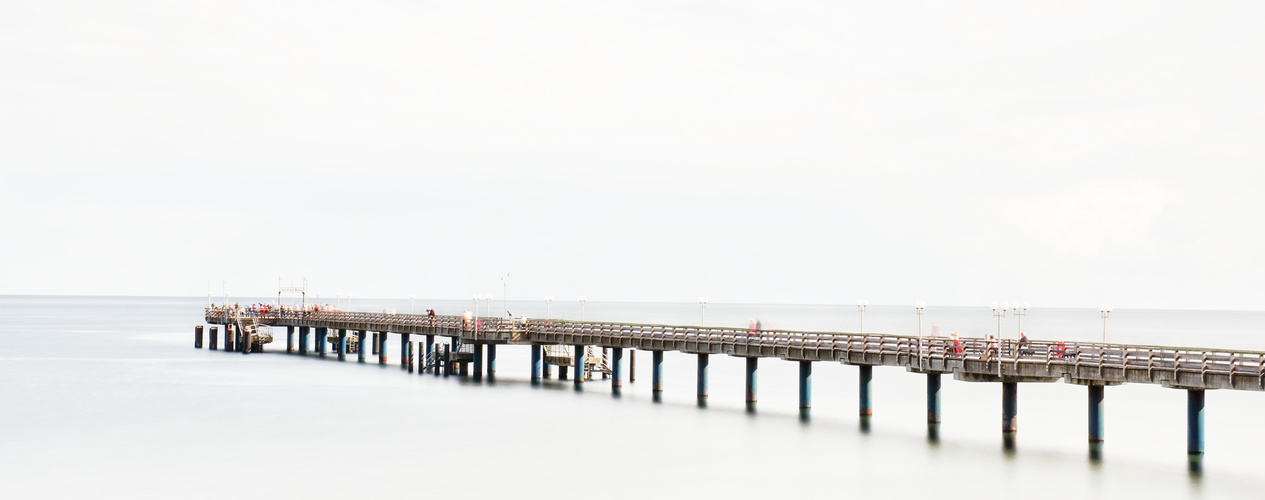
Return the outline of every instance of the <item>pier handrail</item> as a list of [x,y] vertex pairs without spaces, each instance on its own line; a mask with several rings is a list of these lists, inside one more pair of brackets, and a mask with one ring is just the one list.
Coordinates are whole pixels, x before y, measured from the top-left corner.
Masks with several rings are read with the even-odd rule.
[[704,347],[743,348],[751,356],[771,356],[763,350],[809,352],[828,351],[860,356],[857,363],[893,355],[899,364],[921,369],[937,366],[945,372],[967,360],[984,362],[1000,374],[1016,371],[1023,364],[1038,363],[1047,367],[1068,366],[1082,373],[1087,369],[1102,375],[1106,369],[1145,369],[1148,373],[1199,374],[1202,379],[1211,374],[1258,377],[1265,389],[1265,351],[1052,340],[1030,340],[1021,353],[1017,341],[1010,339],[997,341],[997,352],[990,353],[988,340],[976,337],[960,337],[961,346],[954,345],[952,338],[873,333],[832,332],[704,326],[542,319],[521,320],[499,317],[476,317],[467,322],[462,316],[363,312],[207,307],[206,320],[211,323],[228,323],[239,316],[272,325],[295,323],[339,325],[343,328],[398,332],[420,330],[470,341],[507,342],[514,333],[524,334],[525,341],[537,343],[601,343],[596,338],[650,342],[649,351],[661,343],[663,350],[708,351]]

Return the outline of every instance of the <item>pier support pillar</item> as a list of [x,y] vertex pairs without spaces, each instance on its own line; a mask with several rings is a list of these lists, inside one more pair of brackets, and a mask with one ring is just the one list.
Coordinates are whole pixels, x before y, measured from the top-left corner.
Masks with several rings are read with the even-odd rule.
[[428,372],[436,376],[439,376],[438,365],[439,354],[435,351],[435,334],[429,334],[425,336],[426,348],[425,354],[428,365],[427,367]]
[[347,334],[347,329],[338,329],[338,361],[345,361],[348,349]]
[[757,400],[757,380],[758,358],[754,357],[747,357],[745,360],[745,403],[748,411],[753,411]]
[[484,357],[484,344],[481,342],[474,342],[473,361],[473,380],[477,382],[482,380]]
[[327,345],[326,339],[328,332],[327,328],[323,327],[318,327],[315,332],[316,350],[320,357],[326,357]]
[[873,365],[859,365],[859,379],[858,383],[859,395],[859,416],[866,418],[871,417],[873,413],[872,400],[872,387]]
[[1205,390],[1201,389],[1188,389],[1187,393],[1188,405],[1187,415],[1188,419],[1187,440],[1189,472],[1197,474],[1202,472],[1202,461],[1204,454],[1204,424]]
[[199,349],[203,347],[204,327],[203,325],[196,325],[195,328],[195,348],[199,348]]
[[496,364],[496,344],[487,344],[487,352],[486,369],[489,380],[495,380]]
[[706,407],[708,395],[708,388],[709,382],[708,378],[709,360],[709,354],[705,353],[701,353],[697,355],[697,404],[701,407]]
[[356,331],[357,345],[357,361],[360,363],[366,363],[366,358],[367,336],[367,332],[363,330]]
[[310,329],[311,328],[304,326],[298,328],[298,353],[302,354],[306,354],[308,351],[308,337]]
[[860,424],[862,431],[869,431],[873,412],[872,401],[872,387],[873,365],[859,365],[859,379],[858,383],[859,395],[859,412]]
[[355,362],[362,363],[364,362],[364,351],[367,351],[368,344],[368,338],[366,338],[369,332],[364,332],[364,330],[355,330]]
[[531,352],[531,369],[530,380],[533,385],[539,385],[542,367],[541,346],[534,344],[530,346]]
[[938,431],[941,420],[941,392],[942,382],[940,373],[927,373],[927,413],[928,437],[933,441],[938,440]]
[[401,356],[401,368],[407,368],[411,360],[408,358],[408,353],[410,342],[409,333],[401,333],[401,342],[400,346]]
[[549,379],[553,376],[552,373],[553,372],[552,365],[546,361],[542,361],[542,379]]
[[209,350],[217,350],[217,347],[219,331],[218,327],[212,325],[209,330],[208,341],[209,339]]
[[635,380],[635,370],[636,364],[635,357],[636,349],[630,349],[629,354],[629,382],[634,384]]
[[576,390],[581,390],[586,374],[586,347],[583,345],[576,345],[574,348],[573,360],[575,373],[574,382],[574,386]]
[[234,334],[232,325],[228,325],[226,324],[224,328],[224,346],[223,350],[226,352],[231,352],[235,350],[234,343]]
[[469,377],[469,361],[463,361],[458,363],[459,366],[458,371],[459,376],[464,377]]
[[1104,399],[1105,385],[1088,385],[1088,438],[1090,450],[1090,459],[1101,460],[1102,444],[1104,440]]
[[407,366],[407,371],[412,374],[414,370],[414,358],[415,360],[414,351],[415,343],[408,341],[407,344],[405,359]]
[[569,366],[565,365],[558,365],[558,370],[559,372],[558,379],[563,381],[568,380],[568,372]]
[[662,391],[662,382],[663,351],[652,351],[652,392],[655,400],[657,403],[660,399]]
[[799,408],[801,418],[806,417],[811,407],[811,380],[812,362],[804,360],[799,362]]
[[295,326],[287,326],[287,334],[286,332],[287,340],[287,353],[293,353],[295,350],[294,340]]
[[372,346],[372,355],[379,355],[379,342],[378,344],[379,337],[379,333],[375,332],[372,337],[373,341]]
[[377,352],[379,356],[379,365],[387,365],[387,346],[388,332],[379,332],[377,340]]
[[1014,437],[1017,431],[1017,382],[1002,382],[1002,423],[1003,441],[1006,449],[1012,449],[1014,445]]
[[612,362],[611,366],[612,378],[611,386],[612,390],[612,394],[617,396],[621,393],[622,387],[622,368],[623,348],[617,347],[612,349]]

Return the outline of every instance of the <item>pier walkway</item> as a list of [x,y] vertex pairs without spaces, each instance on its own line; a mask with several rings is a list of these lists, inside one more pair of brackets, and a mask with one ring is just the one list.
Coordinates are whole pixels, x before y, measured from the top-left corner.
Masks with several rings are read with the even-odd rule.
[[[1104,387],[1130,383],[1156,384],[1188,392],[1188,455],[1192,472],[1200,470],[1204,446],[1203,406],[1206,389],[1265,391],[1265,352],[1163,346],[1033,340],[1022,348],[1013,338],[996,342],[975,338],[949,339],[880,334],[862,334],[529,319],[525,320],[353,312],[280,311],[252,314],[222,309],[206,309],[206,323],[224,326],[225,349],[246,352],[263,348],[257,337],[261,325],[287,328],[287,352],[309,353],[308,332],[316,332],[312,351],[324,357],[328,342],[343,360],[351,346],[362,363],[368,346],[385,365],[388,333],[400,335],[401,366],[422,373],[468,375],[471,363],[475,380],[494,375],[496,345],[532,346],[531,381],[550,377],[551,366],[559,366],[559,379],[566,379],[567,368],[574,368],[577,390],[597,365],[610,375],[613,392],[618,394],[622,386],[623,349],[652,352],[652,391],[656,399],[661,391],[663,351],[675,351],[698,355],[697,387],[700,406],[707,403],[708,355],[721,354],[746,358],[746,402],[752,410],[756,401],[756,376],[760,358],[778,358],[799,363],[799,405],[805,419],[811,406],[811,374],[813,362],[838,362],[859,367],[859,412],[865,429],[871,417],[872,369],[876,366],[898,367],[927,376],[928,437],[937,439],[940,416],[940,376],[950,373],[958,381],[1001,383],[1004,443],[1011,447],[1017,427],[1017,383],[1061,381],[1088,387],[1090,458],[1100,458],[1104,429]],[[612,359],[567,355],[556,346],[574,346],[573,353],[587,353],[591,347],[612,351]],[[410,335],[425,336],[425,344],[418,343],[416,358]],[[195,346],[202,346],[202,326],[196,327]],[[211,327],[211,349],[216,349],[216,327]],[[448,342],[437,345],[436,337]]]

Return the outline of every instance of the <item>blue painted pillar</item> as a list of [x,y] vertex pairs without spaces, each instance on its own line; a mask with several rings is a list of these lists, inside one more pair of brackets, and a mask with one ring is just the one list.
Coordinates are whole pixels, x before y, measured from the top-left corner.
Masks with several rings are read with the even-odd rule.
[[652,351],[652,392],[657,399],[662,392],[662,377],[663,351],[656,351]]
[[573,360],[575,373],[574,386],[577,390],[581,388],[586,375],[585,370],[585,366],[586,350],[584,345],[576,345],[574,348]]
[[496,370],[496,344],[487,344],[487,358],[486,362],[487,366],[487,374],[489,379],[494,379]]
[[1101,443],[1104,439],[1104,386],[1100,385],[1088,385],[1088,403],[1089,443]]
[[754,357],[747,357],[745,360],[745,402],[750,410],[755,403],[757,400],[757,380],[758,358]]
[[387,344],[388,332],[380,332],[377,338],[378,344],[379,365],[386,365],[387,361]]
[[697,400],[699,406],[706,406],[706,402],[708,397],[708,388],[709,382],[708,378],[709,360],[709,354],[701,353],[697,355]]
[[811,409],[811,381],[812,361],[799,361],[799,407],[801,411]]
[[309,350],[308,341],[309,327],[303,326],[299,328],[299,332],[298,351],[301,354],[307,354]]
[[622,367],[623,349],[619,347],[612,348],[612,363],[611,367],[612,375],[612,393],[615,395],[619,395],[622,388]]
[[540,379],[542,368],[542,359],[541,346],[533,344],[531,346],[531,371],[530,380],[533,385],[537,385],[540,383]]
[[1100,460],[1102,456],[1102,445],[1104,438],[1104,396],[1105,386],[1099,385],[1088,385],[1088,437],[1091,460]]
[[425,336],[426,347],[425,350],[425,356],[429,363],[427,370],[435,376],[439,375],[438,363],[439,357],[435,349],[435,335],[429,334]]
[[1188,457],[1190,472],[1201,472],[1204,452],[1204,424],[1205,390],[1201,389],[1188,389],[1187,393],[1188,399]]
[[1012,434],[1017,432],[1017,383],[1013,382],[1002,382],[1003,399],[1002,404],[1002,431],[1006,434]]
[[409,367],[410,360],[408,354],[410,344],[409,333],[401,333],[401,342],[400,346],[401,360],[401,368],[405,369]]
[[474,342],[473,366],[474,370],[473,376],[473,380],[477,382],[482,380],[483,367],[484,345],[482,342]]
[[873,413],[872,402],[872,385],[873,365],[859,365],[859,380],[858,384],[859,392],[859,415],[864,418],[871,417]]
[[927,373],[927,424],[939,424],[941,421],[941,389],[942,385],[940,373]]
[[367,332],[362,330],[355,332],[357,340],[357,361],[363,364],[366,360],[366,352],[368,345],[366,338]]
[[316,330],[315,338],[317,346],[317,352],[321,358],[326,357],[327,347],[326,337],[328,333],[328,329],[324,327],[318,327]]
[[294,330],[295,330],[293,326],[287,326],[287,352],[291,353],[295,351],[294,340]]
[[338,329],[338,357],[339,361],[345,361],[347,352],[347,329]]

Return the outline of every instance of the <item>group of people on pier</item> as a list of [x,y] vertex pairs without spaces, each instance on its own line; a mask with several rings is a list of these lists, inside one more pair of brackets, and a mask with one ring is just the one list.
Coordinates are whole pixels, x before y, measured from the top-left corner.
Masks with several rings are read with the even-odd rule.
[[297,306],[281,304],[257,303],[244,306],[239,303],[232,305],[217,305],[213,303],[208,306],[209,310],[217,314],[228,313],[235,313],[243,317],[273,315],[279,313],[308,312],[337,312],[341,310],[335,306],[327,304],[311,304],[303,306]]

